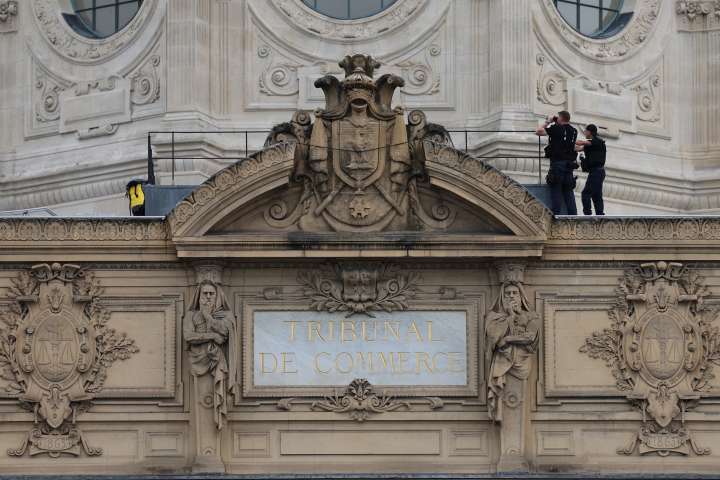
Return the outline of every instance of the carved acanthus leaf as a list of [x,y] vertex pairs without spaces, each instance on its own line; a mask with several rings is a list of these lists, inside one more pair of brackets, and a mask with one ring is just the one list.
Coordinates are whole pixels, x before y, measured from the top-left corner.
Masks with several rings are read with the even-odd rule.
[[[341,396],[335,391],[333,396],[326,396],[323,401],[314,402],[311,406],[311,410],[320,409],[332,412],[340,413],[349,412],[350,418],[361,422],[370,418],[370,413],[382,413],[394,411],[404,407],[409,410],[411,408],[409,402],[405,401],[396,401],[394,396],[390,395],[384,390],[380,398],[376,395],[371,384],[365,379],[355,379],[350,384],[345,393]],[[434,406],[438,404],[431,401]]]
[[374,311],[403,311],[409,308],[407,301],[415,295],[415,288],[423,282],[420,274],[411,272],[407,275],[399,274],[399,267],[391,263],[370,267],[350,265],[340,265],[329,262],[322,269],[321,275],[299,271],[297,281],[304,286],[303,293],[312,301],[311,308],[318,311],[326,310],[331,313],[338,311],[347,312],[346,318],[357,313],[362,313],[375,318]]

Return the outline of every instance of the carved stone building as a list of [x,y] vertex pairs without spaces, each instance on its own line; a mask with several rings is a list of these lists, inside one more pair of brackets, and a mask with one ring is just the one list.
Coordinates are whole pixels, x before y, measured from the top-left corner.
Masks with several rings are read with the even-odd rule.
[[486,474],[499,472],[640,473],[717,473],[720,382],[712,371],[719,361],[720,218],[709,216],[556,217],[522,185],[487,162],[456,149],[446,128],[428,121],[423,110],[406,111],[392,99],[408,82],[397,74],[374,75],[379,63],[371,54],[348,54],[340,61],[341,79],[329,73],[314,80],[325,101],[312,114],[301,109],[274,127],[261,150],[218,171],[187,195],[166,217],[0,217],[0,471],[8,475],[75,474],[145,475],[195,473],[266,474]]
[[[264,133],[210,134],[216,130],[267,131],[300,109],[311,112],[325,102],[312,83],[322,75],[343,76],[336,60],[353,51],[372,52],[382,65],[377,74],[401,75],[407,83],[395,93],[394,102],[409,111],[423,109],[429,121],[446,126],[457,148],[483,158],[524,185],[538,179],[537,138],[532,133],[541,118],[565,108],[571,112],[576,127],[595,122],[610,146],[605,193],[608,214],[714,213],[718,210],[719,95],[714,80],[720,76],[720,4],[711,0],[606,0],[606,4],[582,0],[336,0],[347,11],[313,0],[153,0],[94,3],[90,0],[1,0],[0,9],[0,211],[48,206],[58,214],[95,213],[127,214],[123,188],[130,178],[147,176],[148,132],[206,132],[175,134],[174,149],[170,133],[151,135],[158,182],[171,184],[173,151],[176,184],[197,185],[234,161],[263,147]],[[578,192],[587,177],[580,173]],[[491,130],[466,135],[463,130]]]

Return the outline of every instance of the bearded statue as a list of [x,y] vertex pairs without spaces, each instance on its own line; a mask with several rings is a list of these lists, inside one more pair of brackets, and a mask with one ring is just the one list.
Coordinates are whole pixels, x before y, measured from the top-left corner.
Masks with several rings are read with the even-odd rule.
[[235,342],[236,333],[235,319],[230,310],[225,296],[220,286],[211,280],[203,280],[197,287],[191,302],[189,310],[183,320],[183,335],[189,351],[189,362],[191,371],[194,377],[197,392],[202,405],[208,408],[212,405],[217,429],[222,429],[227,420],[227,407],[226,398],[229,381],[235,380]]
[[486,351],[487,359],[490,365],[488,403],[489,409],[489,417],[498,422],[502,422],[502,405],[500,399],[504,387],[506,383],[505,375],[509,374],[521,380],[528,378],[532,356],[537,349],[539,342],[538,332],[539,328],[539,317],[528,302],[520,282],[514,281],[508,281],[502,284],[500,294],[495,301],[491,312],[487,315],[486,330]]

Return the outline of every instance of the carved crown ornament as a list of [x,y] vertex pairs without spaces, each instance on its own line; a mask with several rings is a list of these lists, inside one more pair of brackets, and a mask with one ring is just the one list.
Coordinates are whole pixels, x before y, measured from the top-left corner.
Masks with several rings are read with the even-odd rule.
[[143,30],[149,22],[160,0],[145,0],[132,20],[119,32],[106,38],[90,39],[76,33],[72,29],[62,17],[63,13],[57,0],[29,0],[32,10],[32,14],[42,35],[52,49],[66,60],[72,63],[88,65],[100,63],[116,56],[126,49],[140,37]]
[[271,5],[295,28],[309,35],[321,38],[326,41],[341,43],[350,43],[362,39],[376,38],[386,36],[418,15],[429,4],[431,0],[398,0],[387,9],[371,17],[349,20],[339,20],[328,17],[306,6],[299,0],[268,0]]
[[594,61],[604,63],[617,63],[637,53],[655,29],[660,11],[661,0],[640,0],[631,20],[620,33],[606,39],[593,39],[579,33],[567,24],[559,13],[552,0],[542,0],[541,5],[542,9],[551,26],[557,33],[560,39],[576,52]]
[[[706,300],[710,293],[698,273],[679,263],[662,262],[641,264],[632,271],[626,271],[616,291],[618,295],[617,304],[608,312],[612,325],[588,338],[580,350],[595,358],[603,359],[609,367],[614,367],[613,374],[617,380],[617,388],[625,393],[634,411],[642,412],[643,426],[634,436],[630,446],[618,449],[618,453],[629,454],[633,452],[636,442],[641,441],[640,454],[655,452],[664,457],[670,453],[688,454],[690,444],[696,454],[709,454],[711,449],[698,446],[690,430],[685,428],[685,413],[697,407],[710,388],[713,364],[720,365],[720,329],[712,324],[718,318],[719,303]],[[679,419],[681,426],[670,424]],[[646,427],[648,421],[654,422]]]
[[33,414],[36,426],[41,420],[48,424],[32,429],[19,447],[8,451],[10,456],[21,456],[30,444],[30,456],[47,452],[52,458],[64,454],[79,455],[81,445],[88,455],[100,455],[103,449],[91,447],[81,430],[75,427],[77,417],[91,408],[93,398],[101,391],[109,369],[116,360],[125,360],[138,351],[133,340],[109,327],[110,313],[100,302],[103,291],[93,273],[82,269],[76,265],[54,263],[36,265],[29,271],[20,271],[8,294],[11,301],[0,308],[0,377],[8,383],[4,395],[18,399],[19,405]]

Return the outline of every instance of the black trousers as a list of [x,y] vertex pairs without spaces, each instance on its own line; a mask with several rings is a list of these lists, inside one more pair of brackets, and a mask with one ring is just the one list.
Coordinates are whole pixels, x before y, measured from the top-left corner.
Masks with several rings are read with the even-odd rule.
[[591,200],[595,208],[595,215],[604,215],[604,204],[602,196],[602,188],[606,173],[602,167],[589,173],[585,186],[581,194],[581,199],[583,207],[583,211],[584,215],[592,215],[592,209]]

